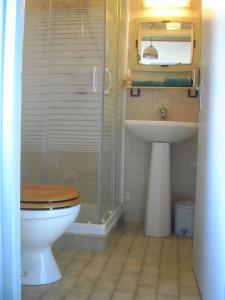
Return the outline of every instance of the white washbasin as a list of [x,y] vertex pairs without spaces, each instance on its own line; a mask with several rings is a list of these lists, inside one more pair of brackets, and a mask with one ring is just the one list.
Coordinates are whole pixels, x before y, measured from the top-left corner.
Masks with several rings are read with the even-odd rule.
[[186,122],[164,121],[154,121],[132,120],[126,120],[125,123],[126,126],[132,133],[148,142],[174,143],[178,143],[187,140],[193,136],[197,131],[198,127],[198,123],[192,122]]
[[189,122],[159,121],[126,120],[125,123],[126,127],[134,134],[139,137],[148,142],[152,142],[151,158],[149,167],[150,169],[148,184],[148,189],[146,205],[145,230],[146,235],[156,237],[165,237],[171,235],[171,191],[170,184],[171,180],[170,178],[171,174],[170,169],[170,143],[178,143],[189,139],[197,132],[198,124]]

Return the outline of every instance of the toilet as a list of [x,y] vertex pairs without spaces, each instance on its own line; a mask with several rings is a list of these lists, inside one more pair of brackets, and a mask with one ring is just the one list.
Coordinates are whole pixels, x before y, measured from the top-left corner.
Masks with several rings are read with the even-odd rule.
[[80,202],[79,193],[74,187],[63,185],[37,184],[26,184],[21,187],[21,238],[22,284],[27,285],[39,285],[52,283],[60,280],[62,276],[51,249],[52,245],[66,230],[75,220],[77,218],[80,208]]

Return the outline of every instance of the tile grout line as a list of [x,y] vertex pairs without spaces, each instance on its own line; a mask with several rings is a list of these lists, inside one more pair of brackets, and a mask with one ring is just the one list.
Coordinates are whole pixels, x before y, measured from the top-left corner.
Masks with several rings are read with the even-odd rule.
[[[64,300],[71,293],[70,297],[75,299],[77,295],[70,291],[74,288],[80,289],[85,292],[83,296],[87,300],[95,299],[101,298],[106,300],[118,298],[117,291],[128,291],[123,296],[129,296],[129,300],[138,300],[139,292],[141,285],[141,276],[144,269],[145,260],[149,251],[149,258],[152,258],[151,246],[154,246],[154,240],[148,237],[144,237],[139,227],[128,227],[124,226],[118,231],[116,235],[112,237],[113,243],[102,253],[103,256],[94,251],[88,251],[87,256],[84,251],[76,251],[72,249],[72,253],[68,253],[63,251],[59,252],[57,256],[61,258],[63,268],[62,273],[66,272],[72,263],[76,266],[76,260],[79,261],[79,254],[83,260],[80,266],[80,271],[72,268],[70,274],[74,273],[76,277],[69,275],[72,279],[69,284],[64,287],[63,282],[63,290],[53,289],[55,285],[48,285],[43,291],[40,286],[40,292],[34,288],[25,290],[24,300],[29,298],[34,290],[34,299],[46,299],[50,296],[54,298]],[[186,249],[189,249],[189,243],[183,243],[183,239],[176,236],[171,239],[171,241],[166,238],[159,238],[158,244],[156,253],[158,262],[157,267],[157,271],[153,286],[152,295],[155,300],[165,297],[172,297],[181,300],[183,293],[181,286],[182,280],[182,273],[180,269],[183,259],[183,254],[186,258]],[[164,272],[166,276],[169,274],[173,275],[174,281],[170,284],[174,287],[177,279],[177,294],[173,296],[169,294],[164,294],[164,285],[160,288],[160,281],[163,280]],[[78,281],[85,271],[88,276],[88,270],[92,271],[92,263],[96,270],[93,270],[92,283],[90,286],[79,287]],[[129,280],[129,272],[134,272],[135,276],[132,287],[132,291],[128,289],[124,289],[120,282],[123,278],[123,275],[128,275]],[[102,295],[101,284],[101,280],[104,280],[105,276],[101,276],[106,269],[113,275],[113,279],[109,278],[109,283]],[[176,276],[169,268],[167,273],[167,262],[170,257],[175,259],[174,254],[176,254],[176,262],[175,268],[171,265],[172,269],[177,271]],[[135,269],[127,269],[124,274],[124,271],[129,265],[129,259],[138,258]],[[110,264],[116,264],[115,269],[111,271]],[[145,283],[145,276],[143,276],[144,280],[143,283]],[[188,270],[190,265],[188,260]],[[147,294],[146,300],[150,296]],[[200,290],[197,285],[198,292]],[[96,257],[96,265],[95,262],[95,255]],[[146,284],[149,284],[147,279]],[[171,268],[169,263],[168,267]],[[189,270],[193,273],[192,269]],[[170,286],[167,288],[170,290]],[[196,281],[194,274],[193,275]]]
[[179,237],[177,238],[178,244],[178,251],[177,255],[178,259],[178,298],[181,299],[180,286],[180,239]]
[[[89,264],[90,262],[93,258],[95,254],[93,252],[92,254],[88,260],[87,261],[87,262],[84,267],[80,272],[78,276],[73,285],[62,298],[62,300],[66,298],[69,294],[71,291],[75,286],[80,277],[85,270]],[[64,271],[66,271],[68,267],[69,269],[70,263],[71,263],[75,260],[76,260],[78,254],[83,252],[84,251],[79,251],[76,256],[76,253],[73,258],[65,269]],[[42,296],[38,299],[41,300],[41,297],[42,297],[46,294],[48,293],[46,291],[41,295]],[[119,236],[118,240],[120,238]]]
[[[142,261],[141,268],[139,274],[140,275],[141,275],[144,264],[145,258],[150,245],[151,239],[149,238],[145,251],[145,253]],[[139,278],[137,286],[134,294],[134,298],[133,298],[134,300],[137,295],[138,288],[140,285],[140,277],[142,276],[139,276]]]
[[[161,273],[162,260],[163,252],[164,244],[166,240],[164,237],[163,241],[161,255],[160,263],[159,274],[159,279],[157,289],[157,298],[158,300],[159,292],[159,285],[161,277],[160,275]],[[180,299],[179,294],[180,296],[179,287],[179,276],[178,259],[177,261],[177,276],[178,292],[178,299]],[[176,257],[178,257],[178,240],[176,236],[177,253]]]
[[113,290],[111,295],[110,300],[112,299],[118,285],[120,278],[125,266],[127,260],[129,256],[129,254],[134,243],[135,238],[137,234],[137,232],[136,232],[132,240],[132,242],[129,248],[127,257],[126,258],[123,263],[123,268],[122,266],[120,273],[119,271],[118,279],[116,281],[115,286]]
[[164,239],[160,240],[162,241],[161,244],[160,260],[159,265],[159,274],[157,283],[156,288],[156,299],[158,299],[159,293],[159,285],[161,277],[161,267],[162,259],[164,244]]
[[[96,253],[94,252],[83,269],[80,272],[78,277],[71,288],[62,299],[62,300],[66,298],[77,283],[77,282],[82,274],[88,266],[95,255]],[[91,293],[87,296],[87,300],[90,296],[90,295],[94,289],[94,288],[96,284],[96,283],[95,283],[93,287],[90,292]],[[109,258],[110,256],[111,258],[112,253],[111,253],[106,261],[103,265],[103,269]],[[117,244],[120,239],[122,235],[122,232],[117,239],[118,241],[116,242]],[[99,277],[102,272],[100,272],[100,273],[97,277],[96,282],[98,282],[97,281]]]
[[[94,255],[93,253],[91,256],[87,261],[87,262],[84,267],[83,270],[81,270],[78,276],[73,285],[63,297],[61,298],[62,300],[65,299],[70,292],[76,284],[80,276],[85,269],[87,267]],[[79,253],[82,252],[81,250]],[[69,264],[68,267],[66,268],[69,268]],[[76,259],[75,257],[74,260]]]
[[178,299],[180,299],[180,280],[179,265],[179,261],[180,263],[179,256],[179,241],[177,235],[176,237],[176,247],[177,251],[176,249],[177,264],[177,276],[178,292]]
[[[108,257],[108,258],[104,264],[103,263],[103,268],[102,270],[97,277],[95,282],[89,294],[86,299],[86,300],[90,299],[91,296],[96,286],[96,284],[101,275],[104,270],[106,265],[111,257],[116,247],[115,245],[113,248],[114,249]],[[116,241],[116,245],[120,240],[122,238],[123,234],[121,232],[120,238],[119,236],[117,243]]]

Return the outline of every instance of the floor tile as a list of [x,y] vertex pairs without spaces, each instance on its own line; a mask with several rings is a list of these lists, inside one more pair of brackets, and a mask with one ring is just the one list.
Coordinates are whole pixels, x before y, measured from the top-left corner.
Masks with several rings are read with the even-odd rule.
[[88,297],[91,293],[91,289],[86,289],[74,288],[65,296],[64,300],[84,300],[88,299]]
[[[77,279],[76,278],[71,276],[66,276],[66,275],[62,277],[62,279],[58,282],[54,284],[50,285],[46,292],[47,293],[50,295],[54,295],[61,299],[62,298],[67,294],[69,290],[71,290],[75,283]],[[45,297],[44,297],[44,299],[48,299]],[[43,295],[45,296],[45,294]]]
[[113,295],[111,299],[114,300],[133,300],[135,296],[135,293],[133,291],[121,290],[116,290]]
[[96,283],[95,288],[95,290],[107,290],[108,292],[112,292],[115,288],[117,283],[113,281],[104,279],[102,280],[99,279]]
[[180,300],[201,300],[201,299],[198,288],[196,287],[197,288],[186,287],[182,287],[184,288],[180,288]]
[[134,291],[134,293],[136,289],[138,284],[139,274],[137,273],[125,273],[120,276],[117,286],[118,289],[123,290]]
[[137,294],[134,299],[135,300],[157,300],[157,297],[154,295],[141,295]]
[[152,296],[156,297],[157,293],[157,285],[145,284],[146,285],[142,285],[137,288],[136,295],[136,299],[137,297],[138,296]]
[[48,293],[46,293],[40,298],[38,299],[43,300],[61,300],[65,298],[61,295],[60,294],[47,292]]
[[174,296],[170,296],[166,295],[168,296],[160,295],[157,297],[157,300],[180,300],[179,297]]
[[196,288],[197,286],[195,278],[193,272],[189,271],[180,271],[179,274],[179,284],[181,288],[186,287]]
[[127,223],[117,229],[112,238],[112,242],[107,251],[100,253],[65,250],[54,250],[55,255],[61,269],[63,277],[61,281],[47,286],[37,286],[33,287],[27,286],[22,286],[22,300],[98,300],[201,300],[197,286],[192,270],[192,240],[185,238],[177,238],[175,235],[168,238],[152,238],[144,235],[143,224]]
[[112,291],[108,292],[110,291],[103,289],[96,289],[98,290],[94,290],[88,299],[89,300],[110,300],[112,295]]

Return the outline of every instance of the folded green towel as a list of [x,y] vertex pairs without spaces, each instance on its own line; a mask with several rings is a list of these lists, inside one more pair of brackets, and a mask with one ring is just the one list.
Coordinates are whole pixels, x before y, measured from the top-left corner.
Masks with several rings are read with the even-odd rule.
[[190,78],[166,78],[164,81],[164,86],[173,87],[191,87],[192,85],[192,79]]
[[132,86],[136,87],[135,86],[139,87],[137,86],[144,87],[154,87],[154,86],[158,87],[163,86],[163,82],[161,81],[132,81]]

